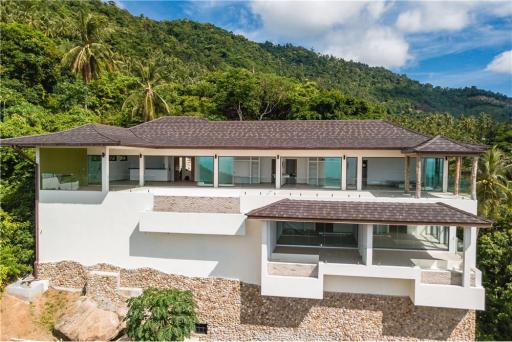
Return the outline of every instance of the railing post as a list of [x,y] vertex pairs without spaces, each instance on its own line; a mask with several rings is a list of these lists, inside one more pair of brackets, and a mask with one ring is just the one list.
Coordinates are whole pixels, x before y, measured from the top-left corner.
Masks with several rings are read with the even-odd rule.
[[476,155],[473,159],[471,173],[471,199],[476,201],[477,197],[477,179],[478,163],[478,159],[480,158]]
[[416,198],[421,198],[422,171],[422,160],[420,155],[417,155],[416,158],[416,188],[415,190]]

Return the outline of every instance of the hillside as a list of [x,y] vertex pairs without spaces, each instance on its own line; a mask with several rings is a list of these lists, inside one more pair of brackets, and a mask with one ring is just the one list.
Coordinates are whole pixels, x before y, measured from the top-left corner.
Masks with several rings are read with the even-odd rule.
[[259,44],[209,24],[202,24],[186,20],[158,22],[144,17],[135,17],[125,10],[120,9],[113,3],[104,3],[97,0],[89,2],[2,2],[2,21],[24,23],[45,33],[61,48],[73,40],[74,32],[68,30],[66,23],[73,20],[82,9],[105,16],[113,29],[108,41],[116,53],[126,58],[140,59],[160,55],[170,59],[175,58],[173,68],[184,70],[187,77],[194,77],[214,71],[225,70],[230,67],[246,69],[254,73],[267,73],[286,77],[299,82],[314,81],[324,90],[339,90],[344,95],[380,106],[392,114],[447,112],[455,115],[477,115],[484,111],[497,120],[505,121],[512,118],[512,99],[503,95],[475,88],[454,89],[435,87],[429,84],[423,84],[383,68],[377,68],[328,56],[324,56],[303,48],[290,45]]

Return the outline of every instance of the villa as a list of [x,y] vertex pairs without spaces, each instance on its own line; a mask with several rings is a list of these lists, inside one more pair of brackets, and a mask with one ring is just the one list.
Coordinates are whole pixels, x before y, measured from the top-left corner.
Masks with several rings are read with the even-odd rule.
[[[202,331],[208,339],[254,340],[321,339],[474,339],[475,310],[485,310],[481,273],[476,267],[476,245],[478,229],[490,227],[491,222],[477,216],[476,181],[478,157],[488,147],[459,142],[439,136],[429,137],[381,120],[325,121],[209,121],[196,117],[163,117],[128,129],[92,123],[56,133],[1,140],[1,146],[36,148],[37,189],[36,206],[36,255],[37,276],[60,288],[83,288],[92,276],[113,277],[117,291],[154,286],[172,286],[194,291]],[[471,174],[462,173],[462,162],[471,167]]]

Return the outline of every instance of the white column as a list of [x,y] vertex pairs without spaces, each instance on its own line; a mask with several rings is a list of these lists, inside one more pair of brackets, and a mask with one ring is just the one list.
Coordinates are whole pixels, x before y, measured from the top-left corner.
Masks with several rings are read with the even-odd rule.
[[471,287],[471,269],[476,266],[476,249],[477,231],[476,227],[464,227],[464,244],[463,267],[463,287]]
[[416,158],[416,186],[415,193],[416,198],[421,198],[422,177],[422,159],[421,155],[417,155]]
[[363,166],[362,156],[358,156],[357,159],[357,190],[360,191],[362,190],[362,171],[363,169],[362,164]]
[[373,247],[373,224],[363,224],[358,226],[358,249],[362,259],[364,265],[372,265]]
[[471,173],[471,199],[476,201],[477,197],[477,178],[478,166],[478,162],[479,158],[477,157],[473,157]]
[[109,190],[109,147],[105,147],[103,150],[102,155],[102,162],[101,166],[102,170],[102,183],[101,181],[102,187],[102,192],[108,192]]
[[371,224],[367,224],[369,225],[365,225],[366,229],[365,233],[366,239],[365,237],[366,243],[366,259],[365,264],[368,265],[372,265],[373,257],[373,225]]
[[144,186],[144,177],[145,163],[145,159],[144,155],[140,154],[139,157],[139,186]]
[[276,161],[275,166],[276,164],[275,173],[275,185],[276,189],[280,189],[281,187],[281,160],[280,156],[276,156]]
[[343,156],[341,160],[341,188],[342,190],[346,190],[347,180],[347,163],[346,156]]
[[442,187],[442,191],[444,192],[448,192],[448,178],[449,170],[448,165],[449,167],[449,161],[447,157],[445,157],[445,158],[443,161],[443,172]]
[[218,156],[214,156],[214,172],[213,185],[216,189],[219,185],[219,158]]
[[456,228],[455,226],[451,226],[449,227],[448,228],[449,232],[448,237],[448,248],[450,253],[456,253],[457,251],[457,245]]

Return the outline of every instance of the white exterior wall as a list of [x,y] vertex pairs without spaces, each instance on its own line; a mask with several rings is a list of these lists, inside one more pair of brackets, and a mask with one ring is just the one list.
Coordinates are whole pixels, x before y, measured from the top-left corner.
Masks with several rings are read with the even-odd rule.
[[343,292],[365,294],[401,296],[409,297],[414,291],[414,281],[406,279],[396,279],[382,278],[362,277],[340,276],[324,276],[324,290],[330,292]]

